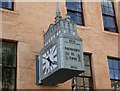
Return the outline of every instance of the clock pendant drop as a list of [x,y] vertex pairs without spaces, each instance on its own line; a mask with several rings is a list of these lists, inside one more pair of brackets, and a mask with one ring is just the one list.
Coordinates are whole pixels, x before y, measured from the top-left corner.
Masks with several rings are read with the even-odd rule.
[[46,53],[44,53],[42,57],[43,57],[43,63],[42,61],[43,69],[43,73],[44,75],[51,72],[52,70],[56,68],[58,64],[57,60],[58,58],[57,51],[57,47],[55,44],[53,47],[47,50],[46,49]]

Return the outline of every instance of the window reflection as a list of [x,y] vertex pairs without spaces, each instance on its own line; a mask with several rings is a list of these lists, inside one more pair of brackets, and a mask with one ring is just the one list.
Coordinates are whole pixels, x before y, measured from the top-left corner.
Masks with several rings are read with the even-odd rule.
[[90,60],[91,62],[91,55],[87,54],[84,54],[85,70],[85,72],[81,74],[79,74],[79,76],[73,78],[72,83],[72,91],[83,91],[81,90],[86,91],[91,91],[92,89],[92,80],[91,67]]
[[16,87],[15,83],[16,81],[16,43],[8,42],[2,42],[2,67],[1,65],[2,69],[2,73],[1,71],[2,75],[1,73],[2,78],[1,82],[2,80],[2,90],[8,89],[6,90],[9,91],[14,91]]
[[120,63],[119,65],[120,61],[120,60],[114,59],[108,59],[109,70],[110,74],[111,84],[112,88],[116,91],[116,90],[120,90]]
[[7,9],[13,10],[13,0],[1,0],[2,3],[1,3],[0,7]]
[[116,20],[115,17],[116,19],[114,11],[113,2],[112,0],[108,1],[109,0],[101,0],[101,4],[102,10],[103,19],[104,27],[106,31],[117,32],[118,32]]
[[70,0],[66,0],[67,2],[66,3],[67,11],[67,15],[69,15],[72,20],[77,24],[83,25],[83,19],[82,6],[82,1],[80,0],[74,0],[76,1]]

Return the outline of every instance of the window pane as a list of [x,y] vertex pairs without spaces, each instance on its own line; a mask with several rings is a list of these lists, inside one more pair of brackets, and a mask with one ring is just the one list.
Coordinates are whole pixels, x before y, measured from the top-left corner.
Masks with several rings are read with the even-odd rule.
[[115,79],[119,79],[118,78],[119,74],[118,76],[119,70],[114,70],[115,74]]
[[118,61],[119,63],[119,71],[120,69],[120,60]]
[[84,85],[83,80],[83,78],[77,77],[77,82],[79,86],[83,86]]
[[109,68],[113,68],[113,60],[111,59],[110,58],[108,62],[109,64]]
[[108,7],[104,7],[105,14],[109,14],[109,8]]
[[12,91],[12,89],[16,88],[15,87],[16,73],[16,43],[4,42],[2,42],[2,73],[1,71],[2,75],[2,89],[8,89]]
[[108,70],[110,71],[110,78],[113,79],[114,79],[114,70],[112,69]]
[[103,16],[104,26],[105,28],[109,28],[109,17]]
[[[74,89],[74,87],[76,87],[77,90],[72,90],[73,91],[83,91],[81,90],[86,91],[92,91],[93,86],[92,88],[93,85],[92,84],[93,82],[92,81],[91,68],[90,70],[91,66],[90,64],[91,56],[92,55],[84,54],[84,58],[85,64],[88,64],[86,65],[85,66],[85,72],[81,74],[80,73],[78,77],[74,77],[78,79],[76,80],[75,78],[76,82],[75,80],[76,83],[74,85],[76,86],[73,87],[71,88]],[[72,79],[72,81],[73,81],[73,80]]]
[[3,68],[4,74],[3,78],[5,75],[5,78],[12,79],[16,78],[15,77],[15,70],[12,68]]
[[84,82],[85,86],[89,87],[90,83],[89,82],[89,78],[84,78]]
[[89,55],[85,55],[84,57],[85,65],[90,65],[90,60]]
[[114,16],[114,10],[111,8],[109,8],[109,14],[113,16]]
[[7,43],[7,48],[6,49],[7,53],[16,53],[16,44],[12,43]]
[[109,2],[108,4],[110,8],[113,8],[113,6],[112,2]]
[[106,1],[101,3],[103,17],[104,27],[106,31],[115,32],[117,32],[117,25],[115,24],[116,22],[115,18],[116,18],[114,13],[113,2],[111,1],[104,0]]
[[113,61],[114,69],[119,69],[118,65],[118,61],[114,60]]
[[72,20],[77,24],[83,24],[82,17],[82,13],[81,15],[82,11],[81,5],[82,3],[80,1],[82,0],[78,0],[79,2],[78,2],[75,0],[75,2],[66,2],[67,11],[67,15],[69,15]]
[[89,66],[86,66],[85,69],[85,76],[91,76],[91,71]]
[[8,9],[12,9],[12,1],[14,0],[5,0],[7,1],[2,0],[2,7]]
[[15,54],[7,54],[6,58],[7,62],[7,66],[10,66],[15,67],[16,65],[16,58]]
[[15,89],[15,81],[13,80],[7,79],[3,79],[2,86],[3,89],[8,89],[12,90]]

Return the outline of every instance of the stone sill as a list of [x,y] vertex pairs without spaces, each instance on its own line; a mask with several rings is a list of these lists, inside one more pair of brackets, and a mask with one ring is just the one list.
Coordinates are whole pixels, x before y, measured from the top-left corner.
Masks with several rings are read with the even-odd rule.
[[116,33],[107,31],[104,30],[103,32],[107,34],[109,34],[115,36],[120,36],[120,33]]
[[15,11],[9,10],[8,9],[0,8],[0,13],[2,10],[2,13],[6,13],[15,14],[19,14]]

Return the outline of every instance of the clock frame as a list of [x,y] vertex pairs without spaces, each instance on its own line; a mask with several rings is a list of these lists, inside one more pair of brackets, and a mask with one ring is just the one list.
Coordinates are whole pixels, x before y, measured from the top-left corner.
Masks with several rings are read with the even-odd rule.
[[[55,40],[51,41],[51,43],[50,43],[41,50],[40,55],[41,56],[40,59],[40,64],[41,68],[40,66],[41,83],[45,85],[57,85],[58,83],[62,83],[66,81],[71,78],[71,77],[76,76],[84,71],[85,68],[84,67],[83,55],[82,44],[82,39],[77,37],[64,34],[60,34]],[[48,52],[49,52],[50,48],[51,49],[51,51],[54,46],[56,46],[57,52],[57,66],[51,70],[46,72],[45,75],[43,71],[44,71],[43,61],[49,57],[46,54],[46,58],[43,58],[43,55]],[[49,65],[50,65],[49,61],[48,64]],[[59,77],[64,77],[62,78]]]

